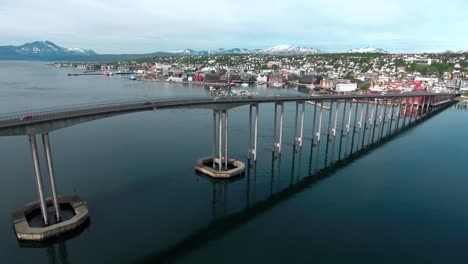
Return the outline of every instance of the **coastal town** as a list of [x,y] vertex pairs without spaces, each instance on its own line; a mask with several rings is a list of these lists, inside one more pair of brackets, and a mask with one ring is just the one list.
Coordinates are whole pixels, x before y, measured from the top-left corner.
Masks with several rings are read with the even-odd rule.
[[344,93],[356,91],[378,93],[398,93],[418,90],[431,91],[436,93],[453,91],[468,92],[468,52],[446,52],[444,53],[420,54],[353,53],[334,54],[330,53],[288,56],[257,54],[229,54],[189,56],[176,56],[154,57],[131,61],[120,61],[112,63],[54,63],[58,67],[68,67],[91,74],[101,74],[109,77],[115,74],[122,74],[129,75],[129,79],[163,82],[179,82],[202,84],[213,86],[240,85],[246,87],[250,85],[264,85],[268,87],[303,87],[308,88],[311,92],[334,93]]

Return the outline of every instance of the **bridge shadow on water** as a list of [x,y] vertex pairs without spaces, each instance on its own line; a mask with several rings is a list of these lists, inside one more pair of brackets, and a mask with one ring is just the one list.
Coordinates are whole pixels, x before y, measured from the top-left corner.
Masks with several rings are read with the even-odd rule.
[[326,152],[324,166],[320,168],[316,166],[312,174],[312,160],[313,148],[320,152],[320,144],[311,147],[310,157],[308,161],[309,165],[308,175],[300,178],[300,173],[296,173],[299,175],[295,180],[295,171],[296,155],[298,155],[299,164],[302,160],[302,148],[297,149],[293,148],[291,175],[289,186],[279,191],[279,180],[277,183],[277,191],[274,193],[275,162],[279,173],[281,164],[281,157],[276,157],[272,154],[272,171],[270,189],[270,194],[266,199],[250,204],[250,183],[254,181],[254,189],[256,180],[256,164],[248,164],[245,179],[247,182],[247,205],[240,211],[225,215],[225,207],[219,218],[215,214],[216,201],[221,195],[221,200],[225,203],[228,182],[213,182],[213,221],[206,226],[194,232],[184,239],[164,250],[155,252],[142,258],[137,261],[139,263],[161,263],[172,262],[201,247],[206,243],[219,238],[253,219],[257,216],[273,208],[279,204],[287,201],[297,194],[311,187],[334,174],[360,158],[369,154],[380,147],[413,129],[418,125],[423,122],[430,119],[442,111],[452,106],[451,103],[434,111],[427,115],[416,120],[393,133],[387,135],[341,158],[333,159],[327,164],[328,150],[328,143]]

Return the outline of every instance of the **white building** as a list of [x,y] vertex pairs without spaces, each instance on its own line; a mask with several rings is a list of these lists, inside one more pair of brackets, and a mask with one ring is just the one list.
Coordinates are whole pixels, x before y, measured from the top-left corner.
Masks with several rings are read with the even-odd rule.
[[346,92],[355,91],[357,88],[357,84],[355,83],[338,83],[337,85],[336,83],[336,88],[335,90],[339,92]]
[[436,83],[440,80],[436,77],[426,77],[422,76],[420,77],[416,77],[415,80],[416,81],[428,82],[432,83]]

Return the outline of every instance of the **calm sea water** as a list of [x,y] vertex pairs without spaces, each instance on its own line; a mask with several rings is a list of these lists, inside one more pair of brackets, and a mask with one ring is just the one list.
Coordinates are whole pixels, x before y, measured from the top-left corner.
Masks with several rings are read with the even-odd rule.
[[[466,248],[468,244],[468,182],[466,168],[468,143],[466,137],[468,131],[467,112],[450,108],[389,140],[334,165],[324,159],[324,145],[314,149],[311,160],[310,147],[312,106],[306,105],[306,135],[303,150],[292,148],[294,104],[285,104],[285,145],[281,159],[272,159],[272,105],[260,105],[258,164],[252,164],[245,177],[230,183],[214,183],[196,174],[193,168],[196,158],[211,154],[211,112],[207,110],[170,110],[123,115],[69,127],[50,134],[59,193],[64,195],[79,194],[87,203],[92,221],[83,231],[42,246],[17,243],[11,220],[11,213],[25,204],[38,199],[27,137],[0,137],[0,263],[155,263],[162,262],[199,263],[216,262],[231,263],[248,262],[389,263],[402,262],[465,263],[468,259]],[[54,68],[38,62],[0,62],[0,113],[53,106],[142,97],[208,95],[205,87],[128,81],[124,78],[96,76],[67,77],[69,70]],[[230,155],[247,162],[248,107],[230,109]],[[249,88],[262,93],[283,93],[298,94],[296,90]]]

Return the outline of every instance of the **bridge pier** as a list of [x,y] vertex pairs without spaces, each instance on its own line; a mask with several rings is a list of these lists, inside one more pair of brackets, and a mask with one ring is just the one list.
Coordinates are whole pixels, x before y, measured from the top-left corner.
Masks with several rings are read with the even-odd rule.
[[[298,142],[299,142],[299,147],[302,147],[302,141],[304,134],[304,119],[305,107],[305,103],[302,101],[298,102],[296,102],[296,114],[294,120],[294,139],[293,144],[295,147]],[[299,105],[302,105],[301,116],[301,129],[299,133],[299,137],[297,137],[297,125],[298,111]]]
[[48,216],[48,212],[47,207],[44,196],[43,186],[39,161],[38,152],[37,148],[36,135],[29,135],[29,139],[31,150],[33,163],[36,177],[36,182],[39,199],[42,217],[45,226],[49,226]]
[[212,156],[198,159],[194,169],[213,178],[218,178],[225,179],[240,175],[245,171],[245,164],[237,160],[228,158],[228,110],[213,110],[213,115]]
[[403,120],[402,127],[403,129],[406,125],[406,119],[408,107],[409,98],[407,97],[403,99],[405,99],[404,111],[403,114]]
[[56,185],[55,180],[53,164],[51,150],[49,136],[48,132],[44,134],[42,134],[42,138],[43,142],[45,155],[46,159],[47,169],[49,177],[52,195],[54,207],[55,208],[56,222],[60,222],[61,218],[60,213],[60,208],[57,197]]
[[[369,121],[372,131],[369,130],[368,141],[368,145],[373,141],[373,139],[375,131],[375,124],[377,119],[378,109],[378,98],[374,99],[374,106],[371,113],[370,121]],[[372,137],[372,141],[371,140]]]
[[398,101],[398,107],[397,112],[396,123],[394,131],[395,132],[399,130],[399,126],[401,115],[401,109],[403,98],[399,98]]
[[[35,241],[42,241],[62,234],[75,229],[82,225],[89,219],[88,210],[86,206],[78,196],[57,196],[57,191],[54,172],[52,156],[49,137],[49,133],[43,133],[42,137],[47,168],[52,195],[52,198],[46,198],[44,192],[40,166],[39,155],[37,148],[36,134],[28,134],[29,140],[36,179],[36,182],[39,200],[28,204],[22,208],[16,211],[13,215],[13,222],[18,240]],[[69,204],[73,210],[74,215],[68,219],[62,219],[60,207],[63,204]],[[30,218],[39,208],[41,217],[43,222],[43,226],[30,226]],[[55,218],[56,222],[52,224],[48,216],[48,206],[53,205],[55,213]]]
[[388,103],[388,97],[387,99],[386,97],[384,107],[383,109],[383,113],[381,117],[381,121],[380,121],[382,126],[380,128],[379,126],[379,131],[378,140],[379,140],[383,137],[383,133],[385,128],[385,120],[387,111]]
[[[302,147],[303,135],[304,126],[305,106],[305,102],[303,101],[298,101],[300,102],[296,102],[295,115],[294,133],[294,137],[293,144],[295,147],[298,142],[299,144],[299,146]],[[298,110],[299,105],[302,105],[301,116],[301,124],[300,128],[299,137],[297,137]]]
[[334,128],[333,126],[332,131],[333,138],[332,145],[331,160],[333,163],[335,149],[336,139],[338,115],[339,108],[339,104],[340,104],[338,100],[336,100],[336,106],[334,120]]
[[[342,143],[344,134],[345,126],[346,110],[347,102],[348,101],[344,100],[343,110],[342,117],[341,131],[340,136],[340,143],[339,147],[338,160],[342,159],[341,158]],[[348,131],[348,136],[349,134],[349,129]],[[348,143],[346,139],[346,144]],[[349,125],[346,126],[349,127]],[[350,110],[351,112],[351,107]],[[348,140],[348,137],[347,138]]]
[[[282,103],[275,103],[274,116],[273,136],[273,152],[277,151],[279,155],[281,155],[282,149],[283,131],[284,111],[284,104]],[[280,118],[280,124],[279,137],[279,141],[278,143],[276,134],[277,130],[277,112],[278,105],[279,105],[281,109]]]
[[[362,128],[361,129],[363,130],[362,134],[362,138],[361,139],[361,135],[359,135],[361,142],[361,148],[365,147],[364,146],[365,137],[367,128],[367,124],[368,114],[370,99],[371,98],[367,98],[366,104],[366,108],[365,115],[363,121],[364,119],[364,124]],[[362,115],[362,112],[361,113]],[[359,146],[358,147],[359,149]]]
[[[359,104],[359,101],[356,102],[354,117],[353,125],[353,129],[351,143],[349,154],[352,153],[354,147],[354,143],[356,130],[357,120],[357,116]],[[351,108],[350,110],[350,117],[351,115]],[[347,148],[345,152],[348,153]],[[352,99],[351,101],[351,106],[352,104]],[[361,111],[361,115],[362,117],[362,113]],[[349,132],[349,127],[348,130]]]
[[316,131],[317,141],[319,145],[320,143],[321,136],[322,124],[323,110],[323,106],[321,101],[320,113],[319,118],[319,125],[317,133]]
[[387,130],[387,134],[388,136],[391,132],[391,130],[393,123],[395,103],[395,99],[393,98],[392,97],[391,104],[391,113],[389,113],[389,117]]
[[[252,104],[250,105],[249,106],[249,130],[248,145],[249,143],[248,150],[248,159],[250,160],[252,155],[255,162],[257,160],[257,156],[258,126],[259,104]],[[252,149],[252,146],[251,142],[252,130],[252,108],[254,108],[255,106],[255,118],[254,139],[254,145]]]

